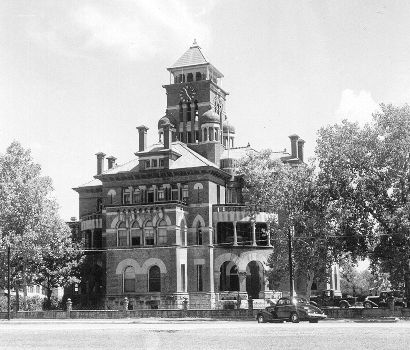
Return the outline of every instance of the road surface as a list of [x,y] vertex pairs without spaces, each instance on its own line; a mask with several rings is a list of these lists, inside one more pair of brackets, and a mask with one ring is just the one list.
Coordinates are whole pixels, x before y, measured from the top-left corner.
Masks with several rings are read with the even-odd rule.
[[179,320],[147,319],[127,320],[24,320],[0,321],[0,349],[147,349],[184,349],[250,349],[254,350],[265,349],[365,349],[410,349],[410,321],[403,321],[388,323],[341,321],[323,321],[316,324],[304,323],[295,324],[287,323],[259,324],[254,321],[232,321],[183,319]]

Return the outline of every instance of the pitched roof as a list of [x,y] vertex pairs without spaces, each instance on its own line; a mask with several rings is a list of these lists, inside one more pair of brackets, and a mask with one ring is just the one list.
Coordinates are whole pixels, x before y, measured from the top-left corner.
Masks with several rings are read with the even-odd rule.
[[202,52],[200,47],[197,44],[195,40],[193,44],[173,65],[169,68],[176,68],[189,66],[196,65],[205,64],[209,63]]

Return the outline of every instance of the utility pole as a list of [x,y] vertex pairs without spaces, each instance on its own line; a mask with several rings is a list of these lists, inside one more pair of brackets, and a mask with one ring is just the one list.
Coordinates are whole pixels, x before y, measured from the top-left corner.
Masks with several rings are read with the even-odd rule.
[[10,290],[10,242],[8,242],[7,251],[7,272],[8,276],[7,283],[8,292],[7,301],[7,319],[10,320],[10,295],[11,291]]
[[288,229],[288,244],[289,264],[289,272],[290,292],[290,298],[292,299],[294,296],[294,285],[293,266],[293,234],[294,228],[293,226]]

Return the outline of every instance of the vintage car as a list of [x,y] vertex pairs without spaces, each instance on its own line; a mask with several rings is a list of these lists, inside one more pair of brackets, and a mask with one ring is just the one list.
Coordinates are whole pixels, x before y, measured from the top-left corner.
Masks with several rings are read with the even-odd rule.
[[276,305],[268,307],[258,312],[256,320],[257,319],[258,323],[270,322],[289,321],[293,323],[297,323],[300,321],[308,321],[312,323],[316,323],[320,320],[324,319],[327,317],[322,310],[315,306],[309,304],[309,303],[306,299],[297,297],[291,298],[285,297],[279,299]]
[[389,302],[393,302],[394,306],[405,307],[406,305],[404,299],[403,293],[399,291],[383,291],[377,296],[367,296],[364,301],[363,304],[364,308],[383,307],[387,307],[389,306]]

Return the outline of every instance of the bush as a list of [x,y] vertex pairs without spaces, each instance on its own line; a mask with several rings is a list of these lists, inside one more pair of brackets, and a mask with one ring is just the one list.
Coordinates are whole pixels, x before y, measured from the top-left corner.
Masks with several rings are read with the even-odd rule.
[[[45,307],[47,303],[47,299],[40,296],[35,296],[31,297],[26,297],[26,306],[24,306],[23,299],[21,296],[19,299],[19,310],[23,311],[40,311],[48,309],[58,309],[61,307],[60,303],[56,298],[52,298],[50,308]],[[7,296],[0,296],[0,312],[7,312]],[[15,295],[11,295],[10,302],[11,310],[14,311],[15,305],[16,300]]]

